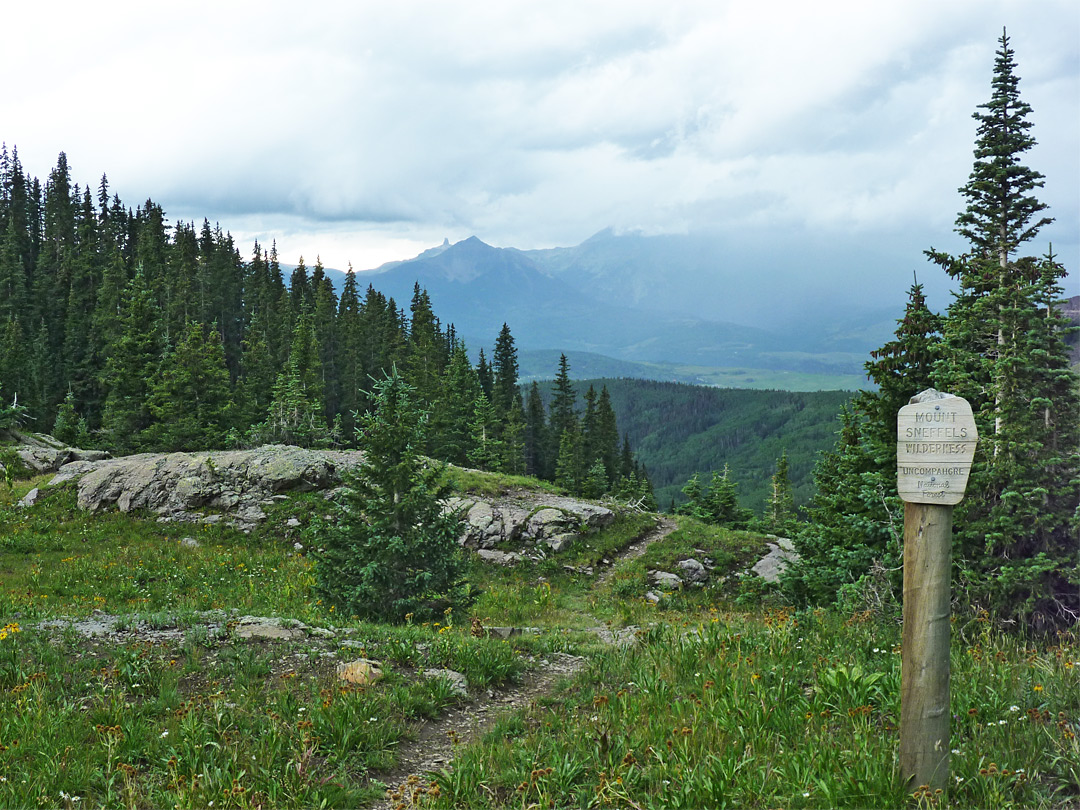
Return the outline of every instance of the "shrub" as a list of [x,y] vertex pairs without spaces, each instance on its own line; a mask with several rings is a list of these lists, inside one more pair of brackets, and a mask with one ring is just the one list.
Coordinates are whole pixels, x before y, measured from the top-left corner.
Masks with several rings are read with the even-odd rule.
[[383,380],[376,383],[376,408],[359,419],[356,442],[366,457],[346,481],[347,491],[335,520],[315,526],[315,541],[320,547],[316,576],[325,601],[338,611],[371,620],[401,622],[409,613],[420,619],[440,614],[447,608],[463,606],[469,595],[463,583],[465,566],[458,543],[460,515],[443,511],[450,487],[444,482],[442,469],[418,455],[424,444],[428,415],[413,404],[412,389],[394,370]]

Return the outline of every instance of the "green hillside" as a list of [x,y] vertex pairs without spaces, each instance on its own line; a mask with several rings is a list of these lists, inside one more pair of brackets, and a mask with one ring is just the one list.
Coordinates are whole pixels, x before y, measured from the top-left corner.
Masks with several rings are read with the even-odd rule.
[[628,435],[637,458],[647,467],[660,507],[667,510],[673,497],[679,503],[682,485],[697,470],[707,480],[708,473],[728,465],[739,486],[741,503],[760,512],[776,461],[786,448],[796,503],[805,504],[812,495],[812,470],[819,453],[833,446],[840,408],[854,395],[846,391],[801,392],[715,388],[637,379],[596,379],[574,381],[580,395],[591,386],[608,388],[620,430]]

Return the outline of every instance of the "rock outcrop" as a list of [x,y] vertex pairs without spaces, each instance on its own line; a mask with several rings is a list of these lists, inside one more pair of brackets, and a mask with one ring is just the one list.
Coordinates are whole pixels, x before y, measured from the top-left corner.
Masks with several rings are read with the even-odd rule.
[[768,582],[778,582],[781,574],[788,564],[799,558],[792,541],[786,538],[773,538],[776,542],[767,542],[769,550],[768,554],[752,567],[752,572]]
[[482,499],[477,497],[451,498],[447,508],[460,510],[464,519],[464,533],[461,539],[462,545],[469,548],[487,551],[501,545],[541,545],[550,551],[562,551],[580,534],[597,530],[611,524],[616,516],[612,510],[600,505],[567,497],[530,492],[527,498],[519,496],[505,496]]
[[162,519],[216,522],[217,514],[197,514],[192,510],[207,509],[225,513],[232,522],[242,526],[253,525],[266,517],[261,507],[283,492],[325,489],[340,484],[344,473],[360,462],[362,454],[357,452],[308,450],[290,446],[272,445],[249,450],[159,454],[140,454],[114,459],[72,461],[62,466],[48,485],[53,486],[69,481],[77,481],[79,508],[92,511],[115,505],[120,511],[145,510],[157,513]]
[[[214,523],[222,520],[249,529],[267,517],[262,507],[289,492],[324,490],[330,499],[340,493],[345,474],[363,459],[359,451],[309,450],[291,446],[271,445],[249,450],[159,454],[146,453],[118,458],[73,458],[62,465],[47,486],[76,481],[79,508],[90,512],[114,506],[122,511],[143,510],[159,515],[158,520]],[[522,559],[522,554],[494,549],[509,545],[537,556],[566,549],[578,536],[611,525],[616,513],[604,506],[563,496],[531,492],[521,495],[452,497],[445,508],[459,512],[463,518],[462,545],[478,551],[491,561],[510,565]],[[295,528],[301,524],[294,518],[288,525]]]
[[[13,451],[19,460],[31,473],[38,474],[54,473],[67,463],[78,461],[92,462],[110,458],[109,452],[98,450],[88,450],[69,446],[46,434],[25,433],[8,429],[1,438],[6,442],[11,442]],[[0,465],[0,476],[4,472]]]

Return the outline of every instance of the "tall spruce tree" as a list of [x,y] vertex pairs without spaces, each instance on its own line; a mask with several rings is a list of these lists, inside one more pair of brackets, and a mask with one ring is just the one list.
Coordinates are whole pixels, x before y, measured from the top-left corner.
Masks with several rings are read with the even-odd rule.
[[1043,175],[1022,163],[1023,155],[1034,146],[1030,106],[1020,98],[1014,53],[1004,32],[996,54],[990,101],[973,114],[978,124],[972,173],[960,191],[968,204],[956,219],[957,232],[969,241],[970,251],[958,257],[930,249],[927,254],[955,280],[959,288],[946,316],[941,357],[933,370],[937,388],[967,398],[975,411],[980,437],[965,499],[956,507],[955,557],[968,572],[969,598],[1007,619],[1031,620],[1037,623],[1080,616],[1080,583],[1075,562],[1076,508],[1080,493],[1080,461],[1077,454],[1080,413],[1075,375],[1071,375],[1060,338],[1062,321],[1054,312],[1065,271],[1056,261],[1018,255],[1019,249],[1051,221],[1034,191],[1043,186]]
[[875,564],[890,571],[899,567],[899,539],[903,509],[896,490],[896,413],[914,395],[933,384],[933,368],[940,351],[942,318],[929,310],[921,286],[916,282],[910,289],[904,317],[899,320],[894,339],[870,354],[872,359],[864,364],[868,377],[878,388],[861,392],[840,415],[841,426],[835,448],[820,459],[814,471],[815,493],[808,510],[810,519],[793,539],[800,559],[784,573],[790,593],[820,602],[835,599],[841,586],[860,580]]
[[518,364],[516,347],[508,325],[504,323],[496,340],[492,362],[494,376],[492,386],[491,399],[497,413],[501,419],[505,419],[516,404],[520,404],[520,396],[518,390]]
[[105,372],[106,396],[102,424],[108,446],[113,449],[128,452],[138,447],[138,437],[151,423],[152,419],[147,402],[149,387],[149,371],[155,367],[161,354],[161,313],[140,267],[125,289],[123,308],[116,337],[109,349]]

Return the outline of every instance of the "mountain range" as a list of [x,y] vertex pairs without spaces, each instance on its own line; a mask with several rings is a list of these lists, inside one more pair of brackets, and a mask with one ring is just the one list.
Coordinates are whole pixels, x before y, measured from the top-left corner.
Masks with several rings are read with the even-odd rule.
[[[783,384],[784,375],[814,375],[814,379],[801,378],[797,388],[856,388],[866,384],[861,369],[869,351],[889,338],[904,307],[903,295],[874,295],[871,290],[825,289],[812,278],[762,269],[725,270],[717,258],[721,249],[709,238],[682,235],[650,236],[602,231],[576,247],[533,250],[493,247],[475,237],[431,248],[414,257],[357,273],[361,289],[370,284],[407,309],[416,283],[428,291],[435,311],[475,350],[490,346],[503,323],[509,324],[521,355],[561,351],[611,359],[621,375],[718,384],[717,370],[730,370]],[[345,274],[327,271],[340,284]]]

